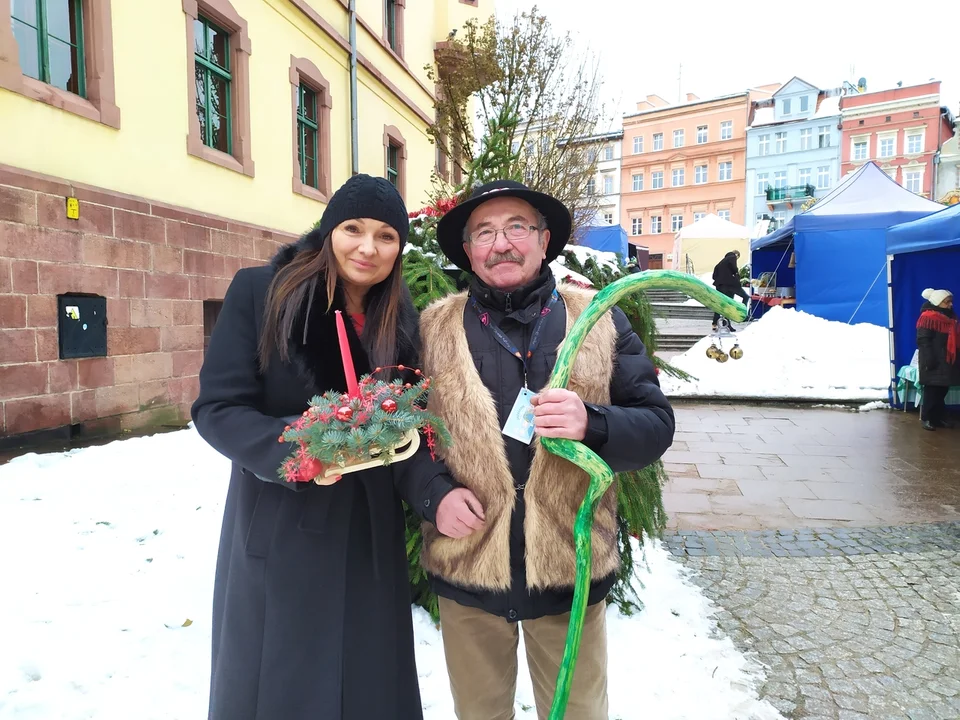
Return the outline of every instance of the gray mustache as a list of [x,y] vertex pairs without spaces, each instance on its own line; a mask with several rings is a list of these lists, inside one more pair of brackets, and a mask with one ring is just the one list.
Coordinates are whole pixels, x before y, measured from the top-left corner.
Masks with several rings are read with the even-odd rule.
[[512,252],[507,252],[503,253],[499,253],[489,256],[484,265],[489,268],[501,262],[512,262],[522,264],[523,262],[523,258],[517,254]]

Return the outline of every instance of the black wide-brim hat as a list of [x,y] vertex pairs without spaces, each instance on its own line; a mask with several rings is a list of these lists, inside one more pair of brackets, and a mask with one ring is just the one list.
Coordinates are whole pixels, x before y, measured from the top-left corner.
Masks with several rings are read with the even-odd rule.
[[474,188],[469,198],[445,214],[437,225],[438,243],[446,256],[458,267],[468,272],[472,271],[470,260],[463,247],[463,233],[472,212],[485,202],[501,197],[515,197],[526,201],[543,215],[550,233],[550,241],[546,251],[545,262],[550,263],[559,256],[570,239],[572,228],[572,219],[570,211],[562,202],[551,196],[531,189],[519,182],[508,180],[498,180]]

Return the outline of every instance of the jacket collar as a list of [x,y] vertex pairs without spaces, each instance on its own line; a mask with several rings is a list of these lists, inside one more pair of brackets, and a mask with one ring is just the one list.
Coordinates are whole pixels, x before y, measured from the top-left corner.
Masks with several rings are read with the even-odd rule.
[[539,315],[540,310],[556,287],[555,278],[548,264],[544,263],[538,275],[531,283],[511,292],[505,292],[489,286],[476,275],[472,276],[469,289],[470,295],[476,299],[478,303],[489,309],[502,312],[524,323]]

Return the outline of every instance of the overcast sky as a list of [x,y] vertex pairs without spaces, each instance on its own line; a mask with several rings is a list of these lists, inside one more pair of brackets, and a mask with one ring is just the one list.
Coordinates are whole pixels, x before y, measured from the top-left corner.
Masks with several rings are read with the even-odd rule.
[[763,84],[786,81],[795,75],[822,88],[839,87],[842,81],[866,77],[869,91],[891,87],[901,80],[905,86],[935,79],[941,80],[941,101],[956,117],[960,103],[960,63],[956,62],[958,16],[943,5],[939,20],[934,9],[913,14],[902,5],[890,5],[890,12],[881,12],[879,6],[852,0],[817,2],[738,0],[674,0],[666,2],[643,0],[496,0],[498,16],[507,17],[537,5],[558,31],[570,31],[579,45],[599,52],[604,81],[604,95],[614,118],[636,109],[636,102],[653,93],[675,103],[679,89],[705,99]]

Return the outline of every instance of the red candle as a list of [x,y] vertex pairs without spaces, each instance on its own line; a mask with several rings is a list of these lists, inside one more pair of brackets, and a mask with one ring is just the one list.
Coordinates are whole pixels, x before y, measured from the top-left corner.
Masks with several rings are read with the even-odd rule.
[[346,379],[348,395],[352,398],[359,397],[359,392],[358,383],[349,346],[346,330],[342,314],[340,310],[335,311],[338,338],[344,371]]

